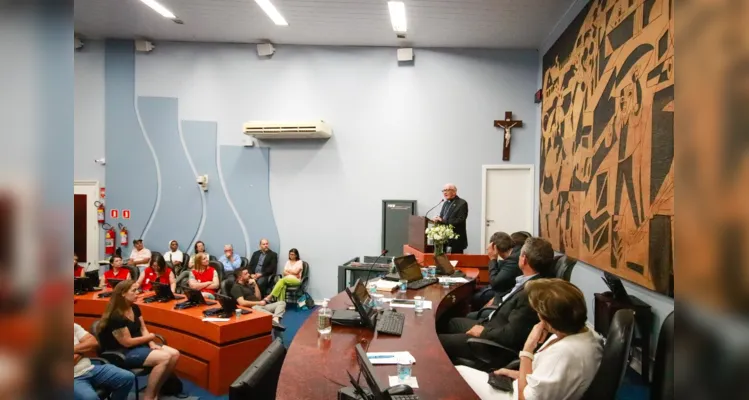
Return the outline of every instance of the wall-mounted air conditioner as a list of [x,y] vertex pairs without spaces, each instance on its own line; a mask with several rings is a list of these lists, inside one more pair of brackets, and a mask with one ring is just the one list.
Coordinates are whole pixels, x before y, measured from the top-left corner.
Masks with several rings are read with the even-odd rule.
[[325,139],[332,137],[332,129],[328,124],[321,120],[314,121],[294,122],[270,121],[252,121],[248,122],[243,125],[243,130],[245,134],[259,139]]

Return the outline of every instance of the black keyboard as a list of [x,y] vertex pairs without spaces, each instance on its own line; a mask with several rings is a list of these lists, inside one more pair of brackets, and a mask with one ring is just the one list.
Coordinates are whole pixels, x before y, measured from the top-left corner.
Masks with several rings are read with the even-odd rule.
[[393,400],[419,400],[419,398],[417,395],[413,394],[411,395],[390,395],[390,399]]
[[107,292],[106,292],[98,294],[98,297],[101,298],[108,298],[112,296],[113,292],[111,291]]
[[219,314],[223,311],[223,308],[217,307],[219,308],[213,308],[207,309],[203,311],[203,314],[207,316],[211,316]]
[[405,314],[399,313],[394,311],[386,310],[377,318],[376,332],[391,335],[401,336],[404,326],[405,318]]
[[427,279],[422,279],[408,283],[407,287],[414,290],[422,288],[439,282],[438,279],[434,278],[425,278]]
[[150,296],[142,299],[143,303],[148,303],[155,302],[159,300],[157,296]]

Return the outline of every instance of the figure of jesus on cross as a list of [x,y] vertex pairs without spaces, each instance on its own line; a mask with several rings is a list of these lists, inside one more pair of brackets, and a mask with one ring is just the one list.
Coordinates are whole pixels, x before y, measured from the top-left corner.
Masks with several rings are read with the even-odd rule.
[[505,120],[494,120],[494,126],[498,128],[503,128],[505,132],[504,136],[503,157],[503,161],[509,161],[510,155],[511,131],[512,127],[522,127],[522,120],[512,120],[512,112],[508,111],[505,114]]

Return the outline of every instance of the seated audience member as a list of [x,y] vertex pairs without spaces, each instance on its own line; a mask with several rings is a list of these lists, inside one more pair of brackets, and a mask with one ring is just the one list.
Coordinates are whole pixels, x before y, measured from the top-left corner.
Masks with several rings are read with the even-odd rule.
[[170,285],[172,292],[174,293],[176,289],[176,279],[172,269],[167,266],[166,262],[162,256],[158,256],[152,260],[150,266],[145,269],[144,273],[140,275],[137,281],[137,286],[144,291],[149,291],[153,289],[153,282],[157,282]]
[[203,241],[197,241],[194,246],[194,252],[191,258],[190,258],[188,266],[191,268],[195,267],[194,266],[195,260],[195,256],[199,254],[205,254],[206,258],[210,260],[210,256],[207,252]]
[[514,287],[515,283],[515,278],[520,275],[520,270],[518,267],[518,262],[520,251],[522,244],[516,245],[513,241],[510,235],[504,232],[497,232],[493,234],[487,247],[487,253],[490,259],[489,268],[489,276],[490,284],[474,296],[472,303],[473,309],[479,309],[494,298],[499,292],[502,296]]
[[175,240],[171,240],[169,243],[169,251],[163,254],[163,256],[167,264],[175,271],[181,271],[184,261],[184,255],[179,249],[179,243]]
[[106,351],[122,351],[125,355],[124,368],[152,367],[145,390],[144,399],[149,400],[156,399],[163,384],[172,373],[180,355],[179,351],[168,346],[156,344],[155,335],[149,332],[142,317],[140,309],[135,303],[138,297],[137,287],[134,281],[126,280],[117,285],[97,328],[102,349]]
[[73,256],[74,266],[74,277],[85,277],[85,268],[79,265],[78,262],[78,257],[76,253],[75,252]]
[[150,250],[144,247],[142,239],[134,239],[133,242],[134,249],[132,251],[129,259],[126,265],[135,266],[139,269],[141,274],[150,263],[152,254]]
[[256,310],[262,311],[273,315],[272,323],[274,327],[281,329],[285,329],[280,323],[280,319],[284,316],[286,305],[283,301],[269,302],[261,299],[260,291],[254,279],[252,279],[247,269],[238,269],[234,271],[235,283],[231,290],[231,296],[237,300],[239,306],[246,307],[250,307]]
[[224,246],[224,254],[217,260],[223,264],[225,273],[230,273],[238,269],[241,265],[241,261],[240,256],[234,253],[233,247],[230,243]]
[[100,287],[106,287],[112,290],[112,287],[107,280],[112,279],[126,280],[131,279],[130,272],[128,269],[123,267],[123,261],[121,257],[122,256],[114,255],[111,260],[110,269],[103,274],[101,278]]
[[[524,289],[526,282],[540,278],[544,275],[554,256],[551,244],[543,238],[534,237],[528,239],[521,249],[519,261],[519,265],[522,275],[517,277],[515,286],[503,297],[498,309],[494,311],[486,318],[479,320],[467,318],[452,318],[448,324],[448,333],[439,334],[440,341],[448,355],[455,363],[458,358],[469,359],[476,359],[466,341],[472,337],[490,340],[511,349],[521,349],[524,340],[538,321],[538,317],[535,311],[530,308],[527,294]],[[507,353],[507,362],[513,361],[514,355]]]
[[[584,297],[581,291],[574,285],[561,279],[540,279],[528,282],[525,288],[530,306],[537,313],[540,320],[528,336],[520,356],[520,367],[518,371],[505,369],[495,370],[493,374],[508,376],[513,379],[514,393],[500,391],[488,385],[488,374],[465,366],[456,367],[467,382],[481,399],[507,399],[536,400],[544,399],[567,400],[577,400],[581,398],[590,385],[598,369],[602,356],[602,338],[585,326],[587,311]],[[544,344],[536,350],[540,343]]]
[[111,364],[95,365],[84,354],[98,349],[99,345],[96,338],[79,325],[74,323],[74,399],[79,400],[99,400],[96,390],[101,388],[111,392],[110,399],[115,400],[123,400],[127,399],[135,378],[133,373]]
[[189,287],[196,290],[200,290],[205,298],[215,299],[213,298],[220,286],[218,273],[214,268],[209,265],[209,259],[207,253],[198,253],[195,257],[195,264],[190,272],[189,281]]
[[267,293],[268,285],[271,280],[277,271],[278,257],[276,253],[269,249],[269,241],[266,239],[261,239],[259,245],[260,249],[254,252],[252,255],[249,263],[251,276],[257,283],[263,296]]
[[269,301],[273,301],[277,300],[283,302],[286,300],[286,288],[290,286],[297,286],[301,285],[302,274],[303,270],[303,262],[299,257],[299,253],[296,248],[292,248],[289,252],[288,259],[283,271],[283,276],[275,285],[271,292],[264,300]]

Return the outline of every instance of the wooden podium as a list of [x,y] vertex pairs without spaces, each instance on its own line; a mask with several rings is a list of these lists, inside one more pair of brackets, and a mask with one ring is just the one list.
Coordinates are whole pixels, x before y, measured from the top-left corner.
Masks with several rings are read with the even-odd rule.
[[425,232],[431,220],[423,216],[411,215],[408,221],[408,246],[418,250],[423,253],[432,253],[434,250],[434,245],[429,245]]

